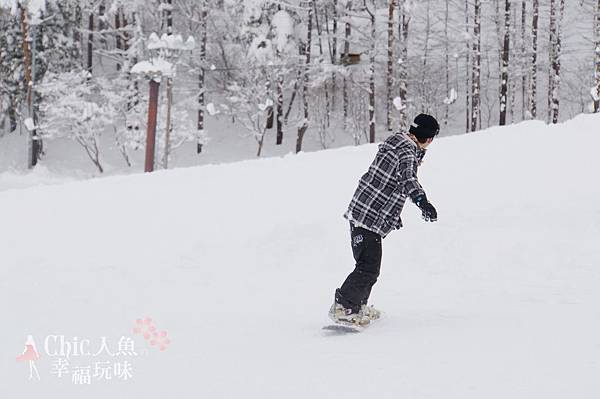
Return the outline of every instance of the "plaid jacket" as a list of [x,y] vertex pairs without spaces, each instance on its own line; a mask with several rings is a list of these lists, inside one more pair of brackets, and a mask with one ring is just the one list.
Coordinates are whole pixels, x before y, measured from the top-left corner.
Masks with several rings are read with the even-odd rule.
[[426,151],[421,149],[404,133],[396,133],[389,137],[381,144],[375,158],[367,172],[362,176],[346,213],[343,216],[357,226],[362,227],[379,234],[384,237],[393,230],[402,227],[400,215],[407,196],[413,198],[418,195],[425,194],[423,189],[417,179],[417,168],[421,163]]

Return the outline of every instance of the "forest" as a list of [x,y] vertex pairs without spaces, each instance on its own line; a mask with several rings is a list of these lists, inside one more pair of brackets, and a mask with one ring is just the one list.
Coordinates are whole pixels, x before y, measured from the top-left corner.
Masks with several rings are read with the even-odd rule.
[[51,148],[53,139],[67,139],[77,143],[100,173],[103,169],[101,136],[129,167],[134,153],[146,152],[146,169],[167,168],[173,151],[194,151],[199,158],[218,132],[210,130],[211,117],[231,131],[241,131],[254,138],[256,155],[260,157],[266,140],[294,142],[295,152],[303,151],[305,135],[312,135],[323,148],[376,141],[391,132],[406,129],[413,115],[422,112],[437,116],[445,136],[534,119],[554,124],[600,108],[600,0],[353,0],[288,1],[250,0],[0,0],[0,137],[15,134],[28,135],[27,146],[10,150],[27,152],[28,167],[33,168]]

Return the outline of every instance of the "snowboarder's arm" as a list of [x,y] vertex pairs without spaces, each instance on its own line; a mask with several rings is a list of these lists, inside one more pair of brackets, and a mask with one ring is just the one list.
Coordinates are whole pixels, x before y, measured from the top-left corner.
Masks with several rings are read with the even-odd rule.
[[402,154],[399,159],[398,174],[399,184],[403,186],[405,192],[413,201],[420,196],[425,196],[425,193],[417,178],[416,174],[418,161],[412,154]]
[[420,162],[424,153],[422,153],[416,158],[410,154],[408,154],[400,157],[399,168],[399,181],[404,185],[404,189],[406,193],[421,210],[423,219],[432,222],[437,220],[437,212],[435,208],[427,199],[427,197],[422,187],[418,181],[416,173],[417,169],[417,166]]

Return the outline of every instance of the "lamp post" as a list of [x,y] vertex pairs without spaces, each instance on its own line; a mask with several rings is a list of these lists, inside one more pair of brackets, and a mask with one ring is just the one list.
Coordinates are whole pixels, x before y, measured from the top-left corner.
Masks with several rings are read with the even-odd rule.
[[[144,76],[149,79],[149,98],[146,142],[145,163],[144,172],[150,172],[154,171],[155,160],[156,134],[158,106],[158,95],[162,78],[172,79],[175,74],[175,63],[183,50],[191,51],[195,45],[193,38],[189,37],[185,43],[180,35],[164,35],[160,38],[153,32],[149,38],[147,47],[154,55],[150,60],[138,62],[131,70],[131,73]],[[165,147],[165,159],[168,159],[169,145],[169,133],[170,127],[167,128]]]

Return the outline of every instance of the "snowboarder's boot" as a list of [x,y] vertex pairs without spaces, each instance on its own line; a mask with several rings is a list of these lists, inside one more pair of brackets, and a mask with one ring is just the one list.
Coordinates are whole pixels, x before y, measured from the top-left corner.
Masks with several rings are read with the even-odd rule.
[[336,323],[341,324],[353,326],[365,326],[370,323],[371,319],[365,316],[361,311],[355,312],[351,309],[346,308],[340,304],[334,302],[330,309],[329,314],[330,319]]
[[371,305],[368,305],[365,304],[361,305],[360,313],[363,318],[367,318],[371,321],[379,319],[381,316],[381,311],[375,308]]

